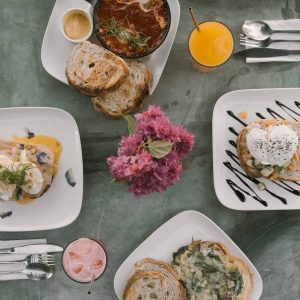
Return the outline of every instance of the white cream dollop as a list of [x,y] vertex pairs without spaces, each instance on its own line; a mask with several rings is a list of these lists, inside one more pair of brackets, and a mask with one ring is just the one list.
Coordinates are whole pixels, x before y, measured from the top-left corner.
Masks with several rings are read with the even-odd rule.
[[266,130],[259,128],[252,128],[249,132],[246,138],[247,147],[251,155],[261,163],[267,165],[273,165],[282,166],[285,164],[290,162],[294,154],[296,153],[298,144],[298,136],[296,132],[286,125],[277,125],[275,126],[271,126]]

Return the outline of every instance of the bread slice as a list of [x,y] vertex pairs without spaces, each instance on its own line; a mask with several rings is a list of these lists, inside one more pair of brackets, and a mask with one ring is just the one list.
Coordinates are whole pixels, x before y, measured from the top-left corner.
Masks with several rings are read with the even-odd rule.
[[[266,177],[272,180],[282,180],[295,181],[300,181],[300,160],[297,161],[298,167],[297,165],[297,170],[291,171],[287,169],[282,172],[275,172],[269,176],[264,176],[259,169],[251,166],[247,163],[249,160],[253,159],[248,149],[246,139],[248,132],[253,128],[260,127],[258,128],[266,129],[270,126],[279,125],[284,125],[291,126],[294,131],[298,134],[298,137],[300,137],[300,122],[288,120],[279,120],[273,119],[271,120],[261,120],[257,121],[242,129],[237,138],[236,145],[237,143],[237,152],[240,162],[242,168],[244,169],[248,176],[259,178],[260,177]],[[300,155],[299,148],[298,146],[298,155]]]
[[185,300],[186,298],[186,293],[185,289],[179,281],[179,277],[170,264],[149,258],[145,258],[135,264],[135,272],[148,271],[158,272],[164,275],[166,281],[167,297],[166,299],[175,300]]
[[231,255],[228,250],[223,244],[210,241],[200,241],[195,241],[188,245],[180,248],[177,252],[173,254],[173,265],[180,278],[184,282],[187,292],[188,299],[215,299],[244,300],[248,299],[253,287],[253,283],[252,274],[248,266],[241,260]]
[[89,40],[76,45],[69,55],[66,67],[66,76],[69,83],[81,92],[90,96],[96,96],[101,91],[109,89],[121,83],[124,78],[128,76],[129,70],[125,61],[111,52],[95,44],[90,43]]
[[136,112],[141,106],[145,97],[149,94],[152,83],[152,76],[151,72],[145,64],[141,62],[132,60],[127,62],[129,67],[130,75],[122,81],[120,85],[117,88],[100,92],[97,97],[93,97],[91,100],[93,106],[96,111],[102,112],[110,117],[117,118]]
[[167,297],[166,280],[163,274],[159,272],[153,272],[142,271],[134,274],[129,280],[125,289],[123,297],[124,300],[141,300],[168,299]]

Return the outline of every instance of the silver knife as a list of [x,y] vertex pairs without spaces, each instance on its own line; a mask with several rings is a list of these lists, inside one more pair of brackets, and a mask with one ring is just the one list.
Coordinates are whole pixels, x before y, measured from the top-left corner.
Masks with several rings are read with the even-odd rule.
[[20,273],[12,273],[0,274],[0,281],[17,280],[29,280],[28,276],[25,275],[25,274],[18,272]]
[[264,48],[248,48],[250,49],[246,49],[238,51],[233,54],[236,56],[246,56],[250,58],[261,58],[274,57],[281,56],[296,55],[300,55],[300,50],[286,50],[282,49]]
[[24,246],[8,248],[0,249],[0,254],[29,254],[50,253],[56,253],[64,251],[62,250],[64,249],[60,246],[52,244],[34,244],[32,245]]

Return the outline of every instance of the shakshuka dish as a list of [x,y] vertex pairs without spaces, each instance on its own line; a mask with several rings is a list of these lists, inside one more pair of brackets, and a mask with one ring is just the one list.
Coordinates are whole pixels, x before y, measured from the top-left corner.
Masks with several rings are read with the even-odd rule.
[[96,33],[103,46],[109,50],[122,57],[133,58],[144,56],[151,53],[161,45],[165,38],[168,32],[170,24],[170,12],[167,0],[103,0],[98,2],[94,15],[95,21]]

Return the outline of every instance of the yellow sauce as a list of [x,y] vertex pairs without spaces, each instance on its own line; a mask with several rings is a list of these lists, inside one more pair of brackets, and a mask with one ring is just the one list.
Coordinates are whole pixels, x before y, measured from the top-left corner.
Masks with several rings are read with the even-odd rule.
[[[56,139],[52,137],[43,135],[38,135],[29,139],[28,137],[14,137],[13,140],[14,141],[18,143],[29,144],[34,144],[43,145],[48,147],[53,151],[54,157],[54,175],[56,174],[58,170],[58,166],[60,155],[62,151],[62,146],[60,142]],[[31,197],[27,194],[23,197],[24,198],[17,201],[18,204],[27,204],[33,201],[38,198],[29,198]]]
[[189,46],[190,52],[193,58],[200,64],[204,66],[211,67],[215,67],[220,65],[227,61],[231,54],[233,50],[234,42],[233,37],[230,31],[224,24],[214,21],[208,21],[200,24],[200,31],[194,29],[190,36],[189,42]]
[[88,18],[84,13],[79,10],[75,10],[66,14],[63,19],[63,28],[65,33],[70,39],[75,40],[79,40],[87,36],[90,31],[91,27],[91,26],[90,22]]

